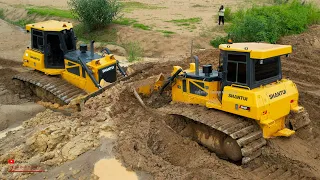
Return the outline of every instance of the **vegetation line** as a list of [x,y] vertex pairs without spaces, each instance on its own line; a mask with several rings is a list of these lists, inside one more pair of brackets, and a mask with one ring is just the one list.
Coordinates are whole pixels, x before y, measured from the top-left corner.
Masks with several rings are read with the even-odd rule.
[[[277,1],[276,5],[267,6],[253,7],[249,9],[245,10],[240,10],[232,15],[231,25],[225,27],[226,31],[230,36],[234,42],[264,42],[275,43],[283,36],[302,33],[311,25],[320,23],[320,10],[315,4],[306,2],[302,3],[297,0],[291,1]],[[217,37],[210,42],[215,47],[222,43],[227,43],[227,37]]]

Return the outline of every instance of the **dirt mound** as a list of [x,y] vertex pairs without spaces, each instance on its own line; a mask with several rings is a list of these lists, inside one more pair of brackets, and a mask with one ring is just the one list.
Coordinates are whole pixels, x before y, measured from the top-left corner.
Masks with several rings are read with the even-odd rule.
[[[27,173],[16,174],[7,172],[9,167],[7,164],[8,159],[14,159],[21,165],[41,165],[41,169],[51,169],[65,163],[65,162],[74,160],[79,156],[88,151],[97,148],[100,144],[100,138],[103,133],[113,131],[112,123],[110,118],[111,108],[117,101],[119,93],[117,93],[122,88],[120,85],[113,88],[101,95],[95,98],[95,101],[91,100],[88,101],[82,112],[72,114],[71,116],[66,116],[60,113],[49,110],[38,114],[33,118],[23,123],[24,129],[9,133],[1,142],[0,149],[0,160],[1,164],[0,167],[4,176],[0,176],[3,179],[13,179],[17,178],[24,179],[32,175]],[[24,135],[27,138],[19,138]],[[12,140],[17,139],[17,142]]]
[[310,115],[314,119],[320,119],[320,114],[315,110],[320,109],[320,94],[319,96],[320,88],[320,56],[319,58],[320,50],[320,26],[312,26],[307,32],[300,35],[295,35],[282,38],[281,43],[287,44],[291,44],[293,47],[293,52],[288,59],[283,61],[283,69],[284,75],[289,77],[291,79],[298,85],[300,92],[302,92],[301,97],[301,101],[309,110]]
[[[299,35],[294,35],[282,38],[281,43],[286,44],[291,44],[293,47],[293,52],[289,58],[283,61],[283,71],[284,75],[288,77],[294,81],[298,86],[300,94],[300,101],[303,106],[307,109],[310,116],[312,120],[313,125],[315,126],[314,130],[316,137],[319,137],[320,131],[319,129],[320,125],[320,94],[319,96],[320,88],[320,56],[319,58],[320,50],[320,26],[312,26],[307,32]],[[314,138],[313,141],[319,141],[318,138]],[[317,144],[319,148],[320,144]]]
[[[240,167],[226,161],[222,161],[204,148],[200,146],[195,142],[187,138],[181,136],[172,130],[166,123],[171,117],[170,116],[162,115],[152,111],[147,111],[142,108],[129,90],[126,90],[121,93],[119,102],[128,102],[124,104],[121,103],[114,107],[112,111],[115,115],[111,118],[115,119],[115,124],[120,132],[118,143],[116,150],[119,158],[123,160],[126,166],[134,170],[142,170],[152,174],[155,179],[190,179],[194,178],[201,179],[223,179],[227,178],[250,179],[255,177],[251,174],[242,173]],[[234,173],[228,173],[232,171]]]

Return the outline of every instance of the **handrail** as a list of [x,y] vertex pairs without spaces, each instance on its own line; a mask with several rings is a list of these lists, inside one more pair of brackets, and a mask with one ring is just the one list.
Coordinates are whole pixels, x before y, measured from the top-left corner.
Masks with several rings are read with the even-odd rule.
[[246,89],[251,90],[248,86],[244,86],[235,84],[231,84],[231,87],[238,87]]

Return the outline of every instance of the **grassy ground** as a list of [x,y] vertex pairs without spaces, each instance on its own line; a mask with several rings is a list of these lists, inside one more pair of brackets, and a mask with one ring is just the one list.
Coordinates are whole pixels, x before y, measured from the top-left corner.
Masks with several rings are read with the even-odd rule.
[[58,9],[50,7],[32,6],[31,7],[27,7],[26,9],[28,12],[28,14],[35,14],[45,16],[51,16],[65,18],[69,19],[73,19],[74,17],[71,11]]
[[129,26],[137,22],[137,20],[136,19],[128,18],[119,18],[115,20],[114,19],[113,23],[121,25],[124,25]]
[[134,26],[132,27],[144,30],[149,30],[153,29],[149,26],[143,24],[137,23],[136,23],[132,25]]
[[156,30],[159,32],[164,33],[162,34],[166,37],[169,37],[174,34],[177,34],[175,32],[166,30]]
[[155,9],[163,9],[166,7],[163,7],[155,5],[148,4],[139,2],[132,1],[130,2],[123,2],[121,3],[123,7],[123,11],[127,13],[129,13],[135,10],[142,9],[154,10]]

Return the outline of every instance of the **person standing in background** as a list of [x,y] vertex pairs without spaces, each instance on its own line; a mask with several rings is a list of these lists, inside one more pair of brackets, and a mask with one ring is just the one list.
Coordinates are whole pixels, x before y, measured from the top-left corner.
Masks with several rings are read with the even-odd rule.
[[219,16],[219,26],[221,23],[221,21],[224,26],[224,17],[225,9],[223,5],[222,4],[219,10],[219,14],[218,12]]

